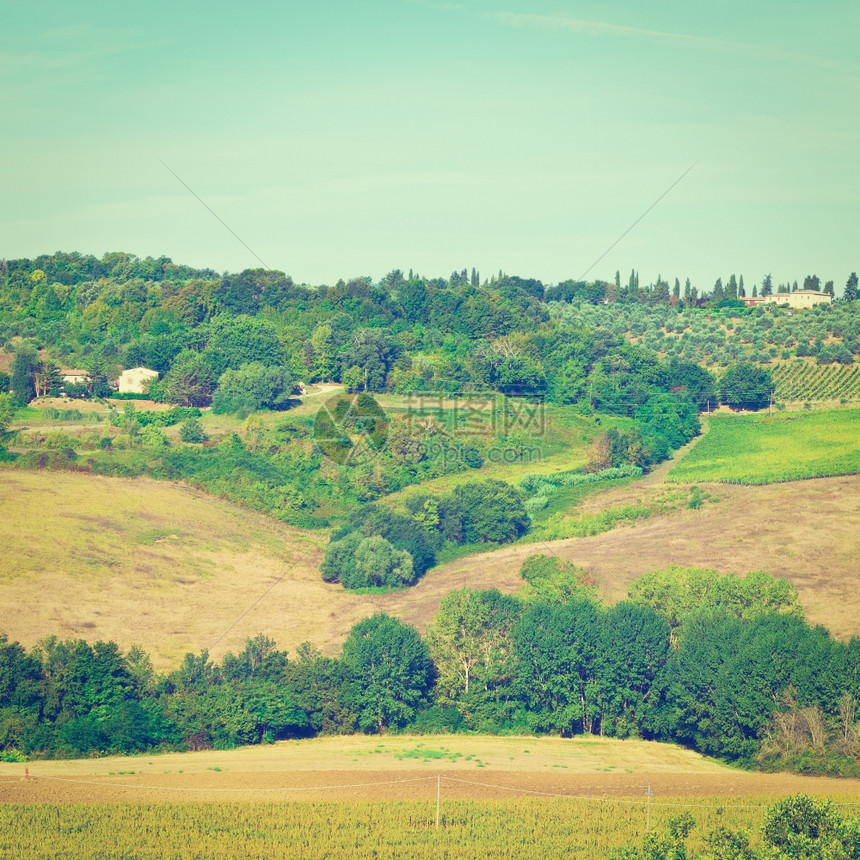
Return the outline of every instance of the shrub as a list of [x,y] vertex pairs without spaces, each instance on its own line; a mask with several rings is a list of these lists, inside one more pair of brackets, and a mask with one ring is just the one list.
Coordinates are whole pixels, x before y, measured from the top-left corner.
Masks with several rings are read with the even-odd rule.
[[207,441],[208,437],[203,428],[202,424],[198,418],[191,417],[184,420],[180,426],[180,437],[183,442],[190,443],[202,443]]
[[145,428],[140,436],[140,440],[143,447],[156,451],[165,449],[169,447],[169,442],[163,431],[153,425]]
[[371,586],[384,586],[397,587],[411,584],[415,578],[412,557],[407,551],[397,549],[383,537],[376,535],[362,539],[357,546],[354,554],[353,579],[341,582],[345,587],[356,588]]
[[422,524],[414,519],[397,514],[382,506],[373,504],[361,507],[351,515],[346,525],[333,534],[333,540],[339,540],[352,531],[359,531],[364,538],[374,535],[382,536],[397,549],[405,550],[412,556],[415,575],[420,576],[435,564],[435,554],[431,537]]
[[412,556],[405,550],[398,550],[386,539],[378,535],[365,537],[355,530],[338,541],[331,542],[327,548],[320,570],[325,582],[339,582],[346,588],[355,589],[367,587],[400,587],[412,584],[416,577]]
[[491,542],[506,542],[514,540],[528,532],[531,522],[520,493],[512,485],[496,480],[487,480],[463,483],[444,497],[449,523],[444,536],[458,543]]
[[577,568],[573,565],[558,558],[539,554],[528,557],[522,564],[520,573],[525,583],[520,593],[521,598],[528,603],[540,601],[547,602],[567,602],[578,599],[584,599],[597,603],[599,599],[593,577],[585,571]]

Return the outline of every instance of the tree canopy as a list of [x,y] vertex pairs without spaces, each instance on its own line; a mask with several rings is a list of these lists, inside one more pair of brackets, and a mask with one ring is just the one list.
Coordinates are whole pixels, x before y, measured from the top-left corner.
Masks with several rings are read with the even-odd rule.
[[719,378],[719,389],[721,401],[735,409],[759,409],[767,405],[773,394],[773,384],[771,375],[768,369],[749,362],[738,362],[729,366]]
[[433,666],[426,646],[415,629],[385,614],[379,613],[357,624],[350,633],[343,647],[343,661],[349,682],[349,697],[358,714],[360,726],[367,731],[380,732],[403,725],[413,717],[417,708],[429,692],[433,677]]

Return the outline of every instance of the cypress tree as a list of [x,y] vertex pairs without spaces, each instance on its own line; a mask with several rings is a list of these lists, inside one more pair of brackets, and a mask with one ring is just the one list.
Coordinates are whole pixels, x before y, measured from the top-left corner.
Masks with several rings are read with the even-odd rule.
[[25,405],[36,396],[34,377],[35,371],[39,365],[39,358],[36,350],[31,344],[22,344],[16,351],[13,363],[10,384],[10,389],[14,397],[21,405]]

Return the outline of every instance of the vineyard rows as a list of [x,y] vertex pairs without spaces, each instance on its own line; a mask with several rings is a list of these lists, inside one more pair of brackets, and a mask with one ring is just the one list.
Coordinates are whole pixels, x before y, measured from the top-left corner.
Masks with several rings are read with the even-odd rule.
[[860,400],[860,364],[842,365],[820,365],[798,361],[777,364],[772,371],[776,399],[782,401],[790,400],[803,401],[847,401]]

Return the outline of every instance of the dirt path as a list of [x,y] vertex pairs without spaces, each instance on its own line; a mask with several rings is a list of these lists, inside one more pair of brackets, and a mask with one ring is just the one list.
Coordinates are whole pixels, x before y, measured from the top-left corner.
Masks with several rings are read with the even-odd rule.
[[701,430],[700,434],[692,439],[685,445],[675,451],[672,457],[660,464],[646,475],[637,483],[643,486],[651,486],[657,484],[663,484],[668,474],[677,462],[687,455],[698,442],[706,435],[710,428],[709,420],[705,419],[701,425]]

